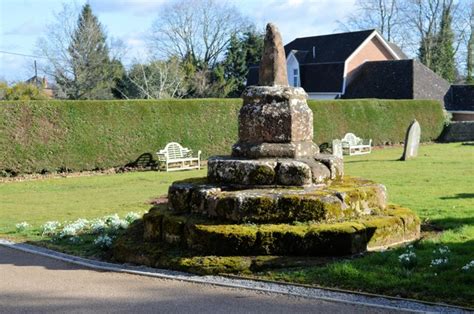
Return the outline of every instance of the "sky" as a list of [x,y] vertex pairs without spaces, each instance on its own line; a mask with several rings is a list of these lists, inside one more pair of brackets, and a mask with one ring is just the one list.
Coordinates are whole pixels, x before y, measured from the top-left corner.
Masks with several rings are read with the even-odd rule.
[[[0,80],[6,80],[11,83],[17,81],[23,81],[34,75],[33,63],[36,59],[40,65],[45,61],[37,57],[28,57],[23,55],[37,55],[37,42],[39,38],[47,34],[47,26],[55,21],[55,14],[62,10],[62,3],[73,2],[64,0],[0,0]],[[330,33],[338,30],[338,20],[343,20],[345,15],[353,9],[355,0],[227,0],[236,7],[260,29],[264,29],[264,25],[268,22],[274,22],[279,28],[285,44],[298,37],[311,36]],[[94,13],[105,28],[108,37],[121,40],[125,44],[127,52],[124,56],[123,61],[127,67],[135,58],[141,59],[147,52],[146,37],[149,32],[153,22],[165,4],[174,0],[88,0]],[[87,0],[76,0],[74,4],[82,6]]]

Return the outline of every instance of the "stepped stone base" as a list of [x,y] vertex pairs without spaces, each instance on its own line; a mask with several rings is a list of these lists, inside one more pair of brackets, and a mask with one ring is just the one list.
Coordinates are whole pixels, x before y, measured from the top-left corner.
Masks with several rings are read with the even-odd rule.
[[259,255],[332,256],[349,255],[371,250],[381,249],[417,239],[420,232],[420,222],[416,215],[410,210],[394,206],[389,206],[377,215],[373,215],[332,224],[311,222],[290,224],[225,224],[211,221],[192,215],[178,215],[164,208],[156,207],[144,216],[144,240],[153,243],[164,243],[202,254],[209,254],[225,256],[234,255]]
[[300,221],[331,222],[373,214],[386,207],[386,190],[384,186],[367,180],[347,178],[344,182],[335,183],[328,187],[322,185],[303,188],[292,188],[276,186],[245,188],[233,185],[226,186],[210,183],[204,178],[176,182],[170,186],[168,195],[169,199],[169,208],[176,213],[190,213],[202,215],[209,218],[235,222],[246,222],[271,223]]
[[225,184],[254,185],[271,185],[302,186],[327,182],[329,180],[335,180],[343,178],[343,164],[341,159],[330,155],[316,155],[316,157],[300,159],[278,159],[274,158],[256,159],[251,159],[222,156],[217,156],[209,158],[208,163],[208,177],[210,182]]

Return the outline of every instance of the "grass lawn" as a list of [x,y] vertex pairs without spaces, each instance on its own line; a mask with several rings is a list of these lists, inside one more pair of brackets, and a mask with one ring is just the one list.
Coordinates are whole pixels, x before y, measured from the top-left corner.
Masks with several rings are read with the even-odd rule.
[[[418,159],[403,162],[397,161],[402,152],[402,148],[392,148],[375,151],[369,155],[345,158],[346,174],[368,178],[387,185],[390,202],[414,209],[424,222],[423,231],[424,238],[415,244],[412,250],[416,256],[411,263],[402,265],[398,257],[408,250],[403,248],[337,261],[323,266],[274,270],[254,275],[265,278],[336,287],[474,306],[474,267],[462,271],[462,267],[474,259],[474,147],[456,144],[421,145]],[[24,182],[0,183],[0,237],[37,242],[41,240],[40,226],[48,220],[72,221],[78,218],[95,218],[114,213],[123,215],[130,211],[141,212],[148,210],[151,200],[166,193],[168,186],[172,181],[192,177],[205,176],[205,170],[171,173],[153,172],[131,173],[106,176],[63,178]],[[62,242],[50,246],[85,255],[97,253],[89,247]],[[33,226],[22,233],[17,231],[15,225],[24,220]],[[449,252],[438,252],[445,246],[449,247]],[[442,264],[431,266],[437,258]],[[41,244],[49,245],[47,237]]]

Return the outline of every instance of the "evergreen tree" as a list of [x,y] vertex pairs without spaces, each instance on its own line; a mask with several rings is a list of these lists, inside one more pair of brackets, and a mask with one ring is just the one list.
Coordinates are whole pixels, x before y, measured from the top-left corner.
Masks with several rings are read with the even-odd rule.
[[239,97],[245,86],[246,75],[248,71],[246,63],[246,52],[243,46],[243,44],[234,33],[231,37],[227,50],[225,60],[223,65],[224,73],[224,78],[228,84],[232,86],[232,88],[229,96],[234,97]]
[[229,97],[239,97],[245,88],[247,76],[249,70],[249,66],[259,63],[263,53],[263,43],[264,35],[259,33],[250,28],[247,32],[243,33],[241,38],[235,35],[231,37],[224,62],[225,78],[228,83],[228,85],[232,87],[229,93]]
[[456,78],[456,69],[454,57],[455,54],[453,46],[454,39],[454,35],[451,24],[452,24],[451,3],[449,4],[444,3],[443,6],[441,22],[439,31],[437,35],[435,48],[433,52],[433,58],[431,68],[443,78],[450,82],[454,82]]
[[264,33],[259,33],[254,30],[250,30],[244,33],[244,41],[243,45],[246,52],[246,63],[247,67],[251,65],[254,65],[260,62],[263,54]]
[[73,99],[108,99],[112,98],[112,90],[116,80],[120,75],[120,66],[117,65],[117,61],[111,61],[109,57],[109,49],[106,43],[106,36],[97,18],[93,13],[89,4],[85,4],[80,15],[74,32],[67,50],[71,61],[71,66],[72,73],[57,72],[55,78],[59,87],[66,97]]
[[474,84],[474,28],[471,23],[471,32],[467,47],[467,70],[466,83],[469,84]]

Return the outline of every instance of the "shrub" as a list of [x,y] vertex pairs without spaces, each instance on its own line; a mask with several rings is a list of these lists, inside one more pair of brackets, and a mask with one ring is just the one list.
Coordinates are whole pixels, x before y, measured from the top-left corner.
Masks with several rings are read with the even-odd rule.
[[[131,163],[140,157],[152,159],[156,151],[172,141],[180,142],[184,146],[196,150],[202,150],[204,158],[217,154],[229,154],[231,147],[237,140],[238,113],[241,106],[241,99],[185,99],[187,100],[79,101],[54,100],[44,101],[0,101],[0,172],[11,173],[53,172],[63,169],[78,171],[118,167]],[[443,127],[443,112],[439,102],[422,100],[365,100],[308,101],[314,113],[314,141],[318,144],[340,138],[348,131],[364,138],[372,138],[375,145],[402,142],[408,125],[415,118],[421,123],[421,141],[430,141],[437,138]]]

